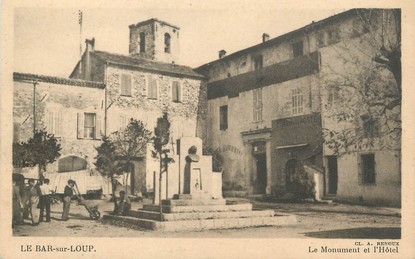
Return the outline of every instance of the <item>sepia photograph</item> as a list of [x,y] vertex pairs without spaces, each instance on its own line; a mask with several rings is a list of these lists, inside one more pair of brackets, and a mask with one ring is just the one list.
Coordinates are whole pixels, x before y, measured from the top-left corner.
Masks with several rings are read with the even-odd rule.
[[[411,10],[398,1],[387,6],[337,5],[283,8],[269,1],[257,3],[232,1],[219,5],[175,1],[165,5],[148,4],[144,1],[134,5],[58,5],[17,4],[8,7],[11,25],[4,34],[2,52],[9,45],[11,63],[5,64],[10,80],[2,88],[2,126],[9,129],[1,135],[3,174],[9,174],[2,184],[8,193],[2,201],[10,210],[3,210],[2,233],[13,245],[7,256],[0,251],[1,258],[66,256],[101,258],[133,258],[128,252],[137,244],[143,249],[151,243],[143,258],[169,258],[152,240],[163,240],[163,250],[176,243],[183,245],[189,240],[189,250],[174,245],[170,257],[174,258],[182,252],[194,258],[253,258],[275,258],[277,254],[244,252],[242,243],[248,239],[261,244],[257,249],[287,242],[281,253],[288,258],[303,258],[308,256],[355,257],[367,255],[383,257],[414,258],[414,249],[404,244],[407,237],[413,239],[413,231],[404,228],[402,218],[414,212],[401,210],[414,191],[403,187],[404,181],[413,170],[413,155],[403,162],[404,126],[413,123],[404,119],[402,102],[405,66],[402,43],[412,30],[403,29]],[[189,254],[196,247],[192,242],[214,248],[223,238],[225,242],[217,252]],[[129,248],[105,253],[105,240],[114,240]],[[226,249],[234,242],[240,250],[231,252]],[[294,240],[301,242],[297,252]]]

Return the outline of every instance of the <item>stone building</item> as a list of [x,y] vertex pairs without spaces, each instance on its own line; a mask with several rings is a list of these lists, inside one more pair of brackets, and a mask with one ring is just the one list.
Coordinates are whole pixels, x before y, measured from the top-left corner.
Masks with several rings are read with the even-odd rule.
[[[75,175],[61,174],[57,177],[56,173],[76,172],[76,179],[81,178],[90,174],[96,154],[95,147],[99,145],[104,131],[104,105],[105,96],[103,90],[105,86],[102,82],[95,82],[22,73],[14,73],[13,104],[13,123],[14,129],[13,142],[24,142],[33,136],[33,131],[43,129],[52,134],[58,139],[61,145],[61,155],[55,163],[48,165],[46,177],[51,178],[51,183],[58,188],[58,192],[62,191],[66,183],[63,178],[68,177],[75,177]],[[88,184],[84,181],[79,181],[81,191],[93,190],[103,188],[99,177],[92,178],[100,182]]]
[[[106,86],[103,92],[105,99],[104,134],[108,135],[113,132],[124,128],[131,118],[143,121],[148,129],[153,131],[158,117],[167,112],[171,123],[170,134],[172,142],[169,146],[175,155],[175,141],[182,137],[205,137],[206,132],[204,123],[206,114],[206,89],[203,83],[204,76],[194,72],[192,68],[176,64],[180,55],[179,34],[180,28],[156,19],[151,19],[130,26],[129,56],[122,55],[99,51],[94,49],[95,40],[86,40],[86,49],[80,61],[71,73],[70,78],[82,79],[103,82]],[[138,158],[134,162],[134,172],[131,178],[131,189],[133,193],[146,191],[153,188],[153,172],[159,169],[151,167],[150,148],[147,156]]]
[[[366,11],[353,9],[330,17],[272,39],[264,32],[261,43],[228,55],[223,49],[219,53],[219,59],[201,66],[195,70],[208,78],[208,131],[207,142],[225,157],[225,168],[223,178],[224,187],[232,190],[244,190],[249,193],[266,194],[280,194],[285,192],[297,171],[306,171],[316,183],[317,199],[329,195],[333,198],[358,201],[399,205],[401,188],[400,179],[400,142],[386,147],[375,144],[387,138],[387,135],[363,134],[363,141],[375,138],[374,145],[357,145],[346,152],[334,152],[332,147],[323,140],[325,131],[348,130],[352,132],[369,130],[375,127],[362,126],[369,121],[359,114],[350,113],[340,124],[333,111],[342,109],[340,100],[346,77],[359,78],[359,71],[366,70],[373,57],[373,53],[361,54],[363,50],[373,50],[371,36],[382,29],[380,16],[369,17],[374,21],[369,29],[365,25],[362,15]],[[392,84],[387,85],[391,75],[378,79],[392,89]],[[394,110],[399,117],[400,111]]]

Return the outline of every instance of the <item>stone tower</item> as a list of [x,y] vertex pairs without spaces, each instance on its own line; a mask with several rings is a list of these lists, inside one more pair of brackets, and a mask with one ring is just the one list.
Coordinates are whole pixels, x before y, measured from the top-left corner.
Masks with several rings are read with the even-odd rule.
[[129,42],[129,55],[135,57],[143,58],[168,63],[178,63],[180,51],[179,40],[179,32],[180,28],[166,22],[154,18],[139,23],[130,25],[129,27],[130,31]]

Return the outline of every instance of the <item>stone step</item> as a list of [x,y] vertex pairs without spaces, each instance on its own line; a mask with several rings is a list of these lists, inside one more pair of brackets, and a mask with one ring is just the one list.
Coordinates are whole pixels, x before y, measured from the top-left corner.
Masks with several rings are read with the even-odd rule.
[[[210,219],[229,218],[236,218],[259,217],[270,217],[274,216],[274,210],[266,210],[256,211],[248,210],[246,211],[224,211],[208,212],[186,213],[164,213],[163,216],[164,221],[169,221],[192,220]],[[143,210],[139,210],[137,211],[130,211],[127,216],[139,218],[144,219],[160,221],[160,212],[147,211]]]
[[[200,212],[204,212],[227,211],[243,211],[252,210],[252,204],[236,204],[234,205],[211,205],[189,206],[184,206],[164,205],[162,206],[163,210],[163,213],[181,213]],[[152,211],[159,212],[159,205],[143,205],[143,210],[148,211]]]
[[148,220],[125,216],[104,215],[103,220],[111,224],[133,228],[139,227],[153,230],[164,231],[191,231],[200,230],[217,229],[240,228],[250,227],[269,226],[277,226],[292,225],[297,223],[296,215],[284,215],[269,217],[236,218],[226,218],[214,219],[194,220],[172,221],[156,221]]
[[169,199],[165,200],[162,200],[162,204],[164,205],[179,206],[192,206],[211,205],[226,205],[226,200],[224,199],[195,199],[197,200],[189,199],[185,199],[179,200],[181,199]]

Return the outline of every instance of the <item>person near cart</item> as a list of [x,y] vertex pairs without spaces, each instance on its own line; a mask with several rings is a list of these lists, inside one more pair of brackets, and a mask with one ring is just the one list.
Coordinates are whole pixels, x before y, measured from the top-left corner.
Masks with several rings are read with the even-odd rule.
[[21,199],[19,183],[17,179],[13,178],[12,200],[13,204],[13,211],[12,226],[23,224],[22,210],[23,206],[22,199]]
[[63,198],[63,207],[62,220],[66,221],[69,220],[69,213],[72,196],[74,195],[75,189],[74,191],[75,182],[72,180],[68,180],[68,184],[65,186]]

